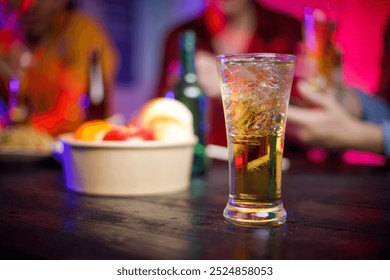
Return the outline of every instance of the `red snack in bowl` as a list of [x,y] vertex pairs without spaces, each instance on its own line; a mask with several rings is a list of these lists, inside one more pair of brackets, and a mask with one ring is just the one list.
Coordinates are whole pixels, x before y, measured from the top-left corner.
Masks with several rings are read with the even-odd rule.
[[152,130],[146,129],[141,129],[133,136],[137,137],[141,137],[140,138],[146,141],[156,140],[154,134]]
[[120,129],[116,128],[117,129],[113,129],[107,132],[103,138],[104,141],[123,141],[127,140],[130,136],[129,132],[124,129]]
[[141,121],[138,120],[140,119],[136,119],[134,120],[128,124],[128,128],[127,126],[130,136],[128,137],[133,138],[140,138],[141,140],[148,141],[156,140],[155,134],[154,131],[148,128],[144,127]]

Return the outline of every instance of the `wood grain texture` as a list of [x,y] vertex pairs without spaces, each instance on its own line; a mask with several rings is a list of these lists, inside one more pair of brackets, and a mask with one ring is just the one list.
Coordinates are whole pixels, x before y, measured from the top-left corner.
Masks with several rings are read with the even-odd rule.
[[313,164],[300,157],[293,159],[291,169],[283,175],[283,200],[288,213],[288,223],[276,228],[250,229],[233,226],[223,221],[222,214],[228,195],[228,172],[226,163],[214,162],[205,178],[193,178],[191,187],[188,191],[166,195],[119,198],[81,195],[67,191],[64,186],[61,168],[52,162],[17,164],[0,163],[0,259],[204,259],[390,259],[390,172],[383,168],[362,167],[328,164]]

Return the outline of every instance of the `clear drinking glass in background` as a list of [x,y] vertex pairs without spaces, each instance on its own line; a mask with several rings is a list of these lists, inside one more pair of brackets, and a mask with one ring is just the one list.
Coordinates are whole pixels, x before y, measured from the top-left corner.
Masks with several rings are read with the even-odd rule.
[[283,150],[286,119],[288,105],[294,73],[295,56],[284,54],[260,54],[243,54],[221,55],[217,57],[217,64],[224,110],[228,143],[229,157],[229,199],[223,214],[226,220],[234,224],[245,226],[275,226],[284,223],[287,217],[281,198],[281,183]]

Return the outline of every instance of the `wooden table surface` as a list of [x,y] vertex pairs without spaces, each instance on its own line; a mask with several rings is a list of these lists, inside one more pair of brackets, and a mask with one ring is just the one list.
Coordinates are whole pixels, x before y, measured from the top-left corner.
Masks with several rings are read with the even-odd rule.
[[226,162],[214,162],[206,176],[193,179],[189,191],[167,195],[125,198],[99,197],[76,194],[65,190],[61,167],[51,160],[34,163],[0,163],[0,259],[7,259],[390,259],[390,172],[387,168],[352,166],[346,166],[341,163],[325,164],[312,163],[301,157],[292,156],[291,168],[283,174],[283,199],[288,215],[287,223],[277,228],[240,228],[227,223],[221,218],[228,194],[228,171]]

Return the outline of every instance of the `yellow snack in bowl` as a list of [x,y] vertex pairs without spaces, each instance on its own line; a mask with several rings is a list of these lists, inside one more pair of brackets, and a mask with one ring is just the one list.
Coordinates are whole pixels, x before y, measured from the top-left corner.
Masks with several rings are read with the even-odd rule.
[[101,120],[91,120],[93,121],[89,121],[85,122],[77,128],[73,135],[73,138],[77,140],[84,140],[88,141],[101,140],[107,132],[111,130],[113,128],[113,124],[107,121]]

